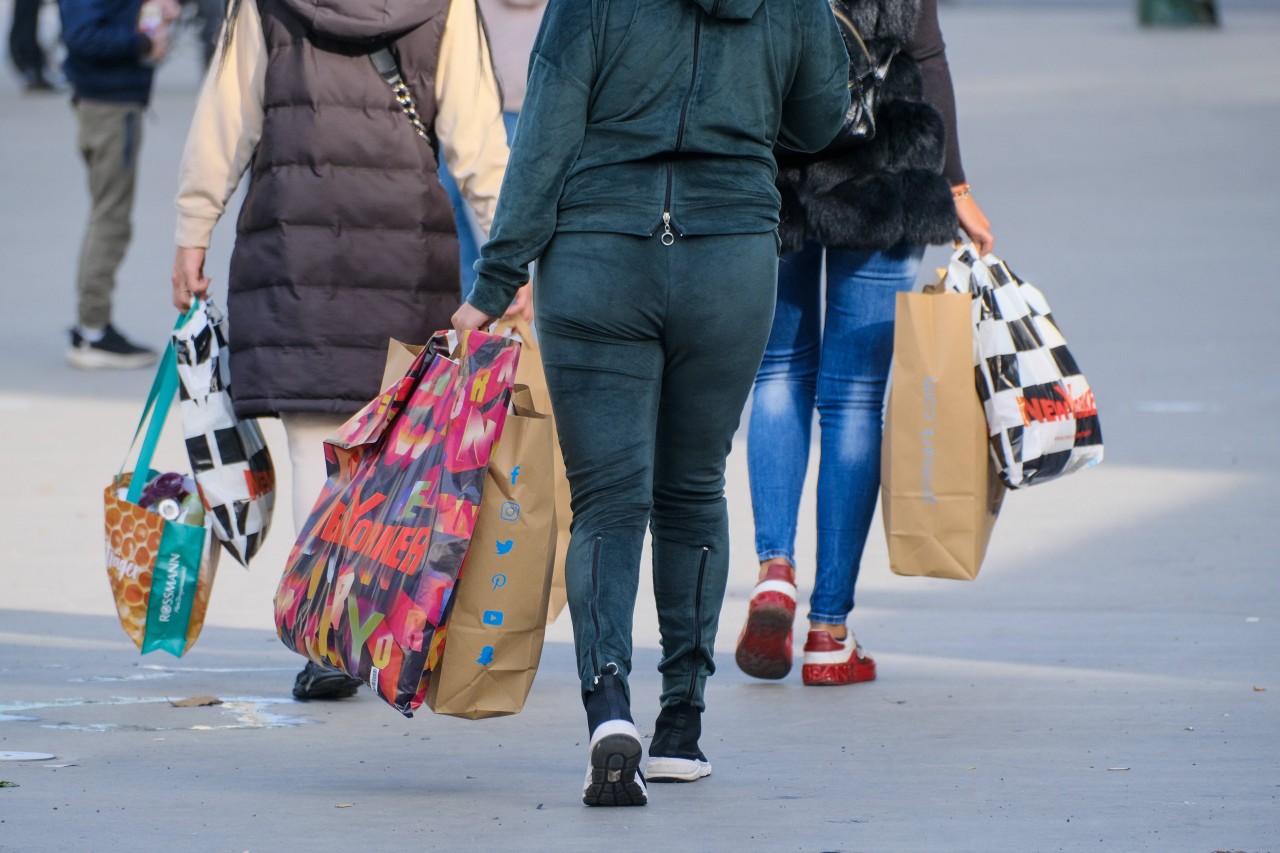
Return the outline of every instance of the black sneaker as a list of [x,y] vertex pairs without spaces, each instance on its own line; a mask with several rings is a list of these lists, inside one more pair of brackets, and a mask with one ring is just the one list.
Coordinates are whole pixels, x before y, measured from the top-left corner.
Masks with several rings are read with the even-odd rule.
[[67,353],[67,360],[74,367],[85,370],[108,369],[129,369],[150,366],[158,361],[159,355],[156,351],[134,344],[122,336],[112,325],[107,324],[99,341],[90,342],[81,335],[78,328],[71,329],[71,346]]
[[631,718],[626,688],[614,668],[614,673],[606,673],[599,678],[594,690],[584,696],[591,735],[589,750],[589,762],[583,789],[583,803],[590,806],[641,806],[647,804],[647,790],[644,776],[640,769],[643,750],[639,734]]
[[655,731],[649,750],[650,757],[645,768],[646,777],[652,782],[692,782],[710,775],[712,771],[711,765],[697,744],[701,734],[701,712],[689,703],[679,703],[662,709],[655,724]]
[[355,695],[363,682],[339,670],[324,667],[309,661],[296,678],[292,693],[295,698],[302,700],[325,700],[346,698]]

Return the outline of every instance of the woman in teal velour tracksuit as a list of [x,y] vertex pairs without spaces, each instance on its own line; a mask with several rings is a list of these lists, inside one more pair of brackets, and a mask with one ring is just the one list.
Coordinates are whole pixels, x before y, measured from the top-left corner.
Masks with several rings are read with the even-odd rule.
[[641,742],[628,710],[632,620],[646,524],[653,533],[653,574],[662,643],[662,703],[645,770],[650,781],[693,781],[711,773],[699,743],[706,677],[714,671],[713,644],[728,571],[727,513],[723,494],[725,461],[770,330],[776,288],[779,194],[775,187],[774,143],[805,152],[823,148],[840,129],[848,104],[848,58],[826,0],[565,0],[549,4],[530,62],[528,89],[490,238],[476,265],[478,281],[453,319],[456,329],[478,329],[502,314],[536,258],[540,266],[534,296],[542,352],[571,488],[574,518],[565,571],[591,742],[583,801],[590,805],[641,805],[647,801]]

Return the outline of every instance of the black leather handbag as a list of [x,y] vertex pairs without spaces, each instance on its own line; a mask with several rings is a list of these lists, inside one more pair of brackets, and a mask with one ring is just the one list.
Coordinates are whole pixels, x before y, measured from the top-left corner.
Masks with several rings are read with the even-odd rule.
[[897,49],[890,49],[887,56],[879,57],[874,55],[840,0],[830,0],[830,5],[844,40],[850,58],[849,81],[848,85],[851,103],[841,130],[829,146],[827,150],[845,148],[864,143],[875,137],[875,111],[879,93]]

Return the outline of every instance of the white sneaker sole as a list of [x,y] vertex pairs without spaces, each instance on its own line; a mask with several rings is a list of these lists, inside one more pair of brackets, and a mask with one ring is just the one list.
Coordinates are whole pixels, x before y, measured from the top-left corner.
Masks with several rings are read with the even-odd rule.
[[135,369],[149,366],[159,362],[159,353],[142,353],[131,355],[108,353],[93,349],[73,348],[66,352],[67,362],[73,367],[83,370],[116,369]]
[[650,782],[693,782],[712,774],[712,768],[709,762],[695,759],[690,759],[666,757],[650,758],[644,770],[646,780]]
[[640,765],[643,750],[638,731],[632,722],[612,720],[598,726],[593,734],[589,748],[589,764],[584,782],[583,803],[590,806],[641,806],[647,804],[647,791]]

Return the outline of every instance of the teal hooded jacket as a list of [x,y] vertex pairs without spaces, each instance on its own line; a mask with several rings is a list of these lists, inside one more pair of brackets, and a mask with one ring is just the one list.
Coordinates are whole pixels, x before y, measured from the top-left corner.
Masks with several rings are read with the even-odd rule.
[[490,316],[500,316],[528,275],[528,264],[539,256],[557,231],[602,232],[649,236],[663,230],[689,236],[770,232],[777,227],[780,197],[775,185],[774,144],[805,152],[821,150],[839,131],[848,107],[848,55],[826,0],[551,0],[530,59],[528,86],[489,239],[476,266],[478,279],[466,301]]

